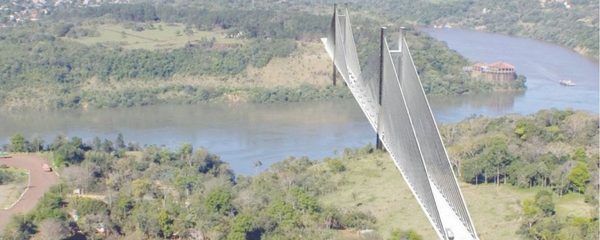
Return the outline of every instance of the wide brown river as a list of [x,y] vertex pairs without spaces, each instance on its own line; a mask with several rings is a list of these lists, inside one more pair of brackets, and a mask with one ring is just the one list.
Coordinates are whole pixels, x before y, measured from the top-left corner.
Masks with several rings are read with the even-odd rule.
[[[104,109],[85,112],[75,111],[45,112],[10,112],[0,113],[0,144],[8,143],[10,136],[16,133],[23,133],[26,137],[39,136],[50,142],[56,135],[79,136],[88,141],[95,137],[115,139],[118,132],[123,133],[127,141],[134,141],[142,145],[153,144],[176,148],[182,143],[190,143],[197,147],[204,147],[217,154],[230,164],[236,173],[251,175],[275,162],[290,156],[306,156],[317,159],[336,154],[347,148],[357,147],[374,142],[375,135],[355,102],[349,100],[313,103],[221,105],[171,105],[139,107],[124,109]],[[527,114],[549,108],[584,110],[598,114],[598,64],[564,48],[537,41],[500,35],[452,29],[423,29],[434,37],[447,42],[449,46],[473,61],[493,62],[501,60],[512,63],[520,74],[528,76],[527,91],[519,94],[492,94],[451,97],[431,97],[430,101],[437,121],[443,123],[456,122],[474,115],[496,116],[511,113]],[[564,87],[557,84],[560,79],[571,79],[578,84],[574,87]],[[259,160],[264,164],[257,169],[253,165]]]

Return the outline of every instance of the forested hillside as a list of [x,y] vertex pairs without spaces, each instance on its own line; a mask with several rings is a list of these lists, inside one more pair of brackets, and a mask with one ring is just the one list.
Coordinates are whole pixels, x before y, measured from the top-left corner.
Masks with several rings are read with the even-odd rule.
[[593,118],[587,113],[581,112],[550,110],[543,110],[534,115],[525,117],[515,116],[507,116],[493,119],[487,118],[478,118],[466,120],[458,124],[444,127],[442,132],[451,153],[458,162],[455,163],[464,181],[476,184],[492,182],[499,184],[510,184],[521,187],[529,187],[538,186],[551,187],[558,195],[571,191],[586,193],[589,201],[593,202],[597,201],[598,190],[595,184],[590,185],[586,184],[597,180],[598,157],[598,118]]
[[[598,231],[598,207],[600,154],[599,156],[599,116],[592,116],[588,113],[580,112],[552,110],[543,110],[534,115],[526,116],[506,116],[498,118],[478,118],[466,120],[460,123],[443,127],[442,134],[449,152],[459,173],[458,177],[464,181],[472,184],[493,183],[497,185],[511,185],[521,188],[543,187],[549,192],[539,192],[534,199],[522,202],[524,218],[520,233],[532,239],[596,239]],[[562,196],[570,193],[579,193],[585,195],[585,202],[594,206],[591,219],[582,220],[579,216],[561,217],[555,215],[557,211],[551,200],[557,196]],[[583,209],[582,205],[568,210],[573,212]],[[590,228],[582,227],[587,224],[595,224],[594,228]]]
[[[574,50],[581,54],[598,61],[599,53],[599,1],[585,0],[567,1],[563,0],[555,1],[530,1],[526,0],[506,1],[485,0],[481,1],[462,1],[427,1],[423,2],[407,1],[388,1],[384,8],[392,18],[401,19],[413,19],[423,24],[458,27],[526,37],[536,39],[561,45]],[[409,9],[417,9],[417,11],[409,11]]]
[[[362,1],[358,0],[346,1],[352,9],[359,9],[371,15],[385,18],[391,22],[401,22],[419,25],[457,27],[526,37],[553,43],[567,47],[597,61],[599,56],[599,1],[587,0],[576,0],[572,1],[562,0],[553,1],[549,0],[534,1],[524,0],[501,1],[491,0],[474,1],[468,0],[423,0],[419,1],[403,0]],[[270,1],[255,0],[250,2],[241,0],[233,0],[218,4],[222,8],[240,7],[286,8],[303,9],[317,6],[323,10],[330,9],[334,1],[317,1],[307,0],[287,1],[274,4]],[[197,4],[216,4],[212,1],[193,1]],[[188,4],[186,0],[173,1],[180,4]]]
[[599,1],[587,0],[568,1],[564,0],[553,1],[545,0],[539,1],[519,0],[503,1],[489,0],[477,1],[463,0],[441,1],[413,1],[407,0],[395,1],[391,0],[365,3],[359,1],[355,3],[374,12],[383,12],[391,19],[398,21],[413,21],[419,24],[431,26],[443,26],[456,27],[526,37],[561,45],[574,50],[581,54],[598,61],[599,53]]
[[[346,149],[341,155],[316,161],[305,158],[291,158],[275,164],[266,171],[255,176],[237,176],[218,156],[184,143],[177,151],[154,146],[142,148],[133,144],[127,144],[120,134],[115,141],[95,139],[84,143],[80,138],[60,136],[47,145],[37,139],[28,140],[17,134],[12,138],[7,150],[20,151],[46,151],[45,155],[50,157],[64,182],[45,195],[35,211],[15,218],[4,235],[10,239],[28,239],[34,236],[49,236],[53,240],[83,234],[89,238],[158,239],[173,238],[249,239],[359,239],[359,230],[374,229],[373,239],[430,239],[436,237],[388,155],[369,146],[357,150]],[[533,115],[492,118],[476,118],[443,127],[442,132],[459,179],[474,222],[483,239],[596,239],[598,230],[598,117],[582,112],[545,110]],[[83,195],[69,194],[79,188]]]
[[[242,8],[227,9],[205,5],[156,5],[143,3],[103,5],[96,7],[73,7],[57,8],[36,22],[28,22],[4,29],[0,35],[0,106],[11,109],[28,108],[74,108],[131,106],[164,103],[194,103],[210,101],[248,101],[252,102],[295,101],[348,97],[349,93],[344,86],[330,87],[330,61],[320,46],[319,37],[323,36],[328,25],[330,14],[311,7],[299,11],[265,8],[246,9]],[[409,28],[408,35],[418,69],[422,76],[426,91],[431,94],[463,94],[475,92],[522,90],[525,84],[522,80],[510,85],[472,79],[461,70],[469,62],[440,42]],[[357,14],[355,24],[361,57],[366,68],[374,66],[367,53],[377,53],[376,28],[386,22],[370,15]]]

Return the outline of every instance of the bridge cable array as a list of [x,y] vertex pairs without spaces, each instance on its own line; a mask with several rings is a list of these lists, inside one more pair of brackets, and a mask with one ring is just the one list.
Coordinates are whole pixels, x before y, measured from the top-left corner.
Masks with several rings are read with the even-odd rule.
[[437,126],[410,53],[401,29],[398,41],[398,49],[390,50],[385,35],[385,28],[381,28],[380,44],[379,79],[374,79],[363,76],[359,62],[347,8],[341,15],[335,7],[329,31],[326,37],[322,39],[326,50],[334,64],[334,82],[336,70],[346,83],[377,135],[377,147],[385,147],[440,239],[478,239],[477,234],[455,176]]

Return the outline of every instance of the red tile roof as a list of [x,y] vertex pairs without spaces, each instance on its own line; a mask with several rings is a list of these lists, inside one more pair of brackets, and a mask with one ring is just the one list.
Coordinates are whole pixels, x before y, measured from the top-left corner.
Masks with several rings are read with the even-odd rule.
[[514,66],[508,63],[504,62],[503,62],[499,61],[501,62],[496,62],[489,65],[488,66],[490,67],[497,68],[510,69],[514,69]]

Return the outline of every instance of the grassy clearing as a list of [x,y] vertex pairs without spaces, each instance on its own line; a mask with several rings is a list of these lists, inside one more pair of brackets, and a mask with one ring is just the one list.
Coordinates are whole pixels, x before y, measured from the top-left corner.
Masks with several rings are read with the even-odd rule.
[[226,38],[224,32],[216,31],[199,31],[194,29],[190,32],[185,31],[185,26],[180,24],[174,24],[158,23],[153,24],[151,28],[148,27],[141,31],[137,31],[127,28],[121,24],[102,24],[93,26],[100,33],[96,36],[90,37],[83,37],[75,39],[67,38],[87,45],[113,43],[118,44],[124,48],[135,49],[167,49],[183,47],[185,44],[198,42],[204,39],[205,40],[215,39],[215,44],[230,45],[244,43],[240,39]]
[[404,181],[397,171],[391,160],[385,154],[371,154],[363,158],[345,162],[346,170],[340,174],[336,174],[332,181],[334,181],[338,187],[335,191],[324,196],[321,200],[325,205],[331,205],[343,208],[356,209],[361,211],[370,213],[377,218],[377,229],[383,236],[388,236],[393,228],[404,229],[414,229],[426,239],[435,239],[436,235]]
[[23,169],[9,167],[7,168],[0,168],[0,174],[8,174],[14,177],[11,181],[5,184],[0,184],[0,209],[4,209],[10,207],[19,197],[23,191],[27,188],[29,172]]
[[240,80],[261,86],[297,86],[307,84],[318,86],[322,86],[331,85],[331,74],[332,64],[330,59],[325,52],[321,43],[297,42],[297,49],[291,56],[283,58],[279,57],[274,58],[265,66],[258,69],[250,66],[245,73],[240,76]]
[[[414,229],[426,239],[435,239],[436,235],[410,191],[391,160],[386,154],[378,153],[345,162],[346,170],[340,174],[336,174],[332,181],[336,183],[338,189],[320,198],[322,203],[343,208],[353,208],[373,214],[377,219],[377,229],[386,239],[393,229]],[[522,237],[516,233],[520,225],[521,203],[524,199],[531,198],[542,188],[522,189],[506,185],[497,186],[492,184],[484,185],[472,185],[461,182],[461,188],[468,205],[469,210],[481,239],[521,239]],[[578,194],[570,194],[556,199],[557,215],[561,217],[566,216],[591,216],[593,208],[583,202],[583,196]],[[319,164],[316,168],[325,168],[325,164]]]
[[584,201],[580,194],[572,193],[563,196],[557,199],[557,208],[556,210],[559,215],[564,216],[591,216],[595,215],[593,207],[586,203]]

